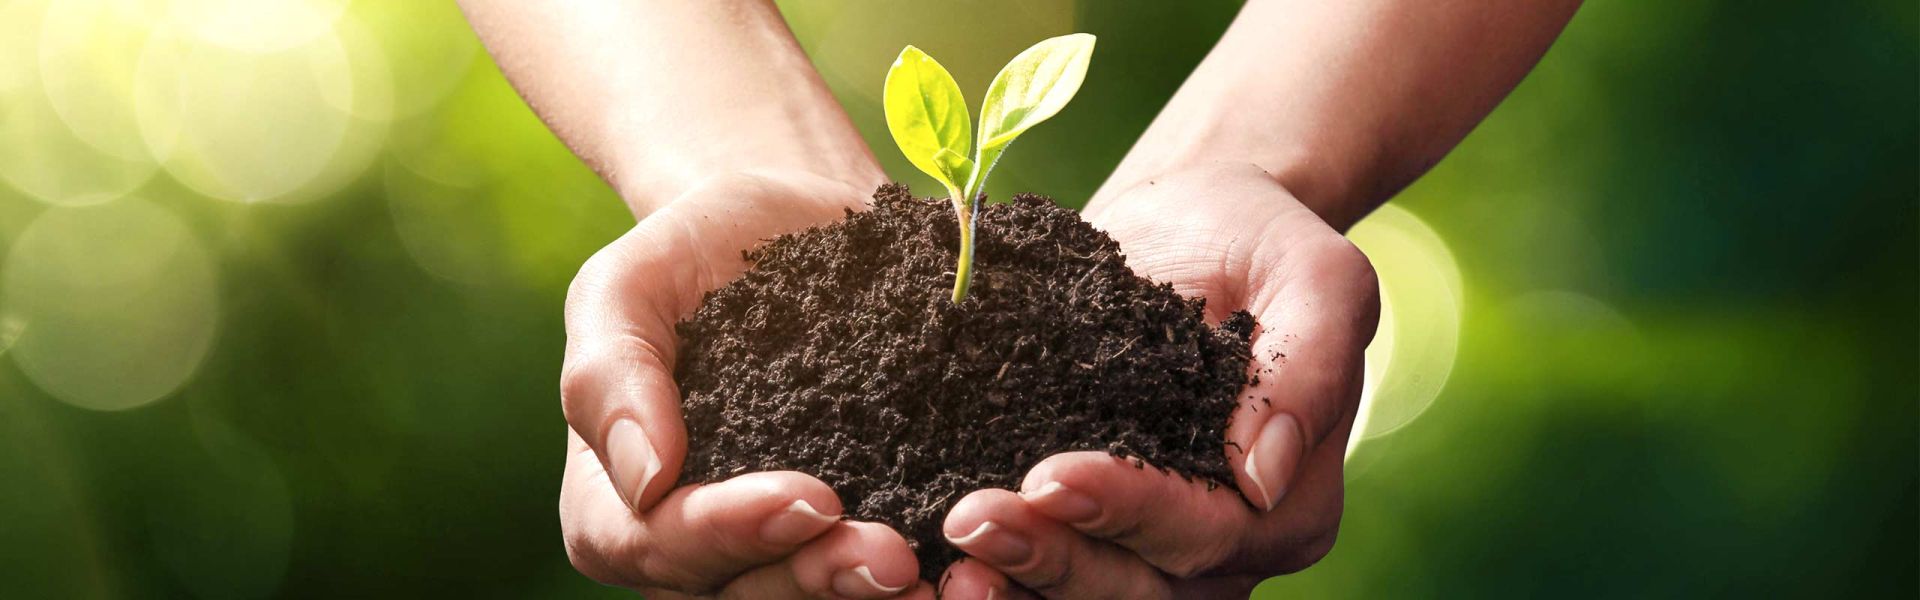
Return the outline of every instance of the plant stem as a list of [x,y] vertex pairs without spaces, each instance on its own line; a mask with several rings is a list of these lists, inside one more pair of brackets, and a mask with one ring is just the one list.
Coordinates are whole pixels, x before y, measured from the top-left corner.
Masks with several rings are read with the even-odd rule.
[[974,252],[974,215],[978,202],[976,201],[954,202],[960,238],[958,262],[955,282],[950,301],[956,304],[964,300],[969,290]]

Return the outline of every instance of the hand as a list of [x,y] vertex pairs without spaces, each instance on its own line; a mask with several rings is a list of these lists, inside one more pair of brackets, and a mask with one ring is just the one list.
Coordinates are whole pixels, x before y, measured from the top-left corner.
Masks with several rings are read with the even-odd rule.
[[995,489],[976,491],[955,504],[943,526],[946,536],[974,558],[951,568],[943,591],[951,598],[1007,598],[1033,593],[1049,598],[1243,598],[1265,577],[1296,571],[1315,563],[1332,548],[1342,509],[1344,453],[1357,408],[1364,349],[1373,334],[1379,310],[1376,277],[1363,254],[1258,167],[1212,167],[1151,179],[1089,205],[1087,219],[1116,238],[1138,274],[1171,284],[1183,295],[1205,297],[1210,318],[1218,319],[1235,310],[1250,310],[1262,326],[1253,335],[1250,374],[1260,379],[1248,387],[1228,429],[1227,460],[1245,497],[1224,487],[1213,489],[1097,452],[1064,453],[1046,459],[1027,474],[1018,493]]
[[738,174],[697,184],[589,259],[572,284],[566,304],[567,351],[560,386],[570,437],[559,511],[568,555],[578,570],[600,582],[639,589],[652,598],[706,593],[726,598],[848,597],[852,598],[933,597],[932,587],[916,580],[918,562],[899,533],[881,524],[840,521],[843,508],[836,494],[818,479],[796,472],[753,473],[706,485],[674,486],[685,456],[686,436],[672,370],[677,343],[673,325],[696,308],[706,292],[728,281],[747,268],[740,252],[770,237],[842,218],[846,209],[860,209],[868,191],[808,174]]

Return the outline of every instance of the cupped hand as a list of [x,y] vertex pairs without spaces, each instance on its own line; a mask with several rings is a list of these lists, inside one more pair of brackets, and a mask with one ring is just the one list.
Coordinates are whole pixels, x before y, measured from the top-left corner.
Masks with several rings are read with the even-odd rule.
[[958,501],[943,525],[949,539],[973,558],[949,569],[942,597],[963,599],[1020,597],[1033,594],[1049,598],[1243,598],[1265,577],[1300,570],[1318,561],[1332,548],[1342,511],[1344,453],[1358,404],[1364,349],[1373,335],[1379,311],[1376,278],[1365,256],[1257,166],[1210,166],[1141,182],[1090,205],[1085,218],[1117,239],[1138,274],[1173,285],[1181,295],[1205,297],[1210,318],[1218,319],[1236,310],[1249,310],[1262,326],[1253,334],[1250,375],[1259,379],[1245,389],[1227,432],[1226,457],[1240,491],[1209,487],[1096,452],[1065,453],[1046,459],[1027,474],[1019,492],[981,489]]
[[884,525],[840,520],[843,508],[836,494],[818,479],[796,472],[755,472],[712,484],[676,486],[688,443],[672,369],[677,345],[673,324],[696,309],[705,292],[730,281],[747,267],[740,252],[774,236],[841,218],[845,210],[861,208],[869,191],[815,176],[777,173],[730,175],[693,187],[588,260],[570,287],[566,304],[567,350],[560,384],[570,440],[559,508],[567,553],[577,569],[600,582],[639,589],[652,597],[716,596],[726,598],[842,597],[850,598],[933,597],[931,586],[916,580],[918,564],[903,537]]

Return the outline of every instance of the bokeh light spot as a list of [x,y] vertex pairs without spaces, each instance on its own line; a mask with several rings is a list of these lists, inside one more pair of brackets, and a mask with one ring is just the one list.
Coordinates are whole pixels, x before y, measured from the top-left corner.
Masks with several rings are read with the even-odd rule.
[[[406,60],[389,62],[391,85],[394,89],[390,118],[402,119],[418,115],[436,106],[453,92],[481,54],[478,40],[454,2],[383,1],[354,3],[348,18],[355,18],[369,30],[369,36],[385,57],[402,57]],[[356,61],[360,51],[354,49]]]
[[[878,106],[881,89],[879,78],[905,45],[914,44],[936,57],[951,73],[974,104],[1003,65],[1035,41],[1074,32],[1076,4],[1072,2],[1028,2],[1017,0],[994,0],[983,2],[955,3],[880,3],[856,6],[789,2],[782,12],[826,31],[810,39],[809,55],[816,56],[822,76],[837,88]],[[898,27],[906,22],[943,23],[942,27]]]
[[143,139],[171,175],[203,195],[244,202],[279,200],[320,176],[331,163],[347,135],[352,116],[335,107],[355,98],[352,65],[338,37],[330,30],[302,45],[274,52],[246,52],[204,42],[166,30],[155,33],[142,55],[135,81],[136,110]]
[[7,257],[0,285],[0,313],[25,324],[10,354],[26,377],[53,396],[77,406],[98,410],[121,410],[142,406],[171,394],[195,373],[213,342],[219,317],[215,267],[201,245],[183,223],[167,211],[135,198],[90,206],[57,208],[45,212],[24,231]]
[[394,119],[395,88],[394,65],[380,42],[363,22],[349,15],[336,22],[335,27],[336,38],[349,62],[347,68],[351,78],[351,85],[330,87],[322,92],[328,92],[322,99],[336,111],[369,121],[388,122]]
[[156,2],[119,0],[62,0],[48,8],[40,33],[38,50],[40,81],[54,111],[79,139],[101,152],[123,160],[149,161],[149,153],[140,135],[134,110],[132,76],[154,23],[160,22],[164,12]]
[[1417,418],[1439,395],[1451,372],[1457,351],[1463,302],[1462,278],[1452,254],[1438,233],[1406,209],[1388,204],[1365,219],[1351,230],[1348,237],[1368,256],[1380,279],[1381,315],[1375,338],[1366,350],[1366,369],[1360,409],[1347,452],[1350,458],[1365,439],[1389,434]]
[[350,61],[348,66],[352,80],[350,89],[334,89],[349,93],[330,95],[323,98],[334,113],[345,116],[345,130],[339,145],[317,175],[294,190],[273,199],[279,203],[298,203],[330,197],[362,176],[381,154],[387,143],[392,126],[394,88],[386,54],[352,15],[347,15],[335,22],[336,34]]
[[145,158],[128,160],[105,153],[80,137],[66,125],[42,92],[37,78],[28,84],[0,95],[0,177],[13,187],[41,201],[53,204],[82,204],[107,200],[134,190],[149,180],[158,169],[154,162]]
[[[1524,384],[1557,385],[1566,388],[1583,385],[1621,395],[1658,394],[1658,388],[1645,389],[1635,382],[1634,374],[1646,370],[1649,353],[1637,326],[1624,313],[1600,299],[1578,291],[1558,289],[1528,291],[1505,302],[1499,307],[1502,318],[1552,343],[1542,342],[1529,346],[1523,359],[1557,366],[1553,369],[1520,369],[1515,377]],[[1534,378],[1536,374],[1551,374],[1547,377]],[[1593,360],[1603,354],[1606,360]]]
[[[435,111],[396,124],[389,152],[415,173],[441,182],[486,187],[500,178],[535,169],[544,178],[547,170],[529,166],[529,160],[548,156],[537,150],[542,147],[563,147],[522,102],[518,101],[505,77],[489,62],[484,70],[477,70],[452,92],[453,98]],[[470,123],[488,123],[488,128],[471,127]]]
[[0,316],[0,356],[4,354],[11,349],[25,331],[26,325],[25,319],[9,315]]
[[504,247],[498,240],[475,244],[476,239],[484,237],[499,238],[498,215],[482,191],[474,187],[437,181],[415,173],[397,162],[391,162],[385,169],[385,190],[394,226],[407,252],[420,267],[431,274],[459,283],[476,284],[500,280],[507,270],[506,258],[500,255]]
[[0,0],[0,55],[10,59],[0,61],[0,94],[8,93],[28,86],[37,82],[37,62],[10,57],[31,56],[35,51],[38,40],[37,34],[47,6],[43,0]]
[[200,39],[231,49],[246,52],[272,53],[296,47],[328,35],[332,24],[346,10],[349,0],[173,0],[173,22],[191,30]]

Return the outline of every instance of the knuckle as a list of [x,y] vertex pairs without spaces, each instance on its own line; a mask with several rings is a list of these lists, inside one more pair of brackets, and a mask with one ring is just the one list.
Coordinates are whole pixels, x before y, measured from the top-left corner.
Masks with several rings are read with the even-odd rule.
[[1075,561],[1069,553],[1063,553],[1050,560],[1043,560],[1026,569],[1018,579],[1029,588],[1042,593],[1062,591],[1070,589],[1074,585],[1076,573]]
[[735,506],[730,505],[725,507],[696,508],[691,510],[682,526],[685,535],[690,539],[702,540],[708,551],[719,556],[752,556],[761,548],[760,544],[739,534],[739,515],[733,514]]
[[1315,564],[1322,560],[1329,555],[1335,546],[1339,537],[1336,529],[1327,533],[1308,545],[1302,552],[1302,568]]
[[1184,542],[1176,551],[1152,558],[1161,559],[1153,564],[1162,571],[1179,578],[1186,579],[1213,574],[1230,559],[1242,545],[1245,524],[1230,514],[1217,511],[1207,511],[1198,514],[1189,521],[1193,531],[1198,533],[1184,535]]
[[685,565],[665,560],[657,553],[644,553],[637,561],[643,586],[663,588],[695,595],[710,595],[719,589],[721,583],[701,577]]
[[1296,549],[1281,566],[1280,574],[1289,574],[1303,570],[1316,564],[1330,554],[1338,537],[1337,530],[1328,532],[1300,545]]
[[1098,497],[1103,508],[1111,504],[1111,508],[1104,508],[1096,520],[1078,526],[1082,531],[1095,537],[1126,545],[1140,542],[1153,532],[1153,515],[1157,510],[1153,503],[1134,497],[1129,497],[1119,494],[1107,494]]
[[1258,586],[1265,579],[1257,577],[1240,576],[1227,579],[1227,590],[1230,597],[1250,598]]
[[571,348],[564,362],[559,380],[563,411],[569,423],[584,435],[593,430],[593,423],[580,421],[592,418],[603,406],[609,393],[618,393],[620,386],[637,370],[664,363],[665,359],[659,347],[633,335],[623,333],[610,340],[604,340]]
[[1264,576],[1286,575],[1301,571],[1316,564],[1328,556],[1334,547],[1338,536],[1337,528],[1304,537],[1281,541],[1282,545],[1265,554],[1269,558],[1255,563],[1249,571]]
[[1330,232],[1325,236],[1308,243],[1304,258],[1310,265],[1309,270],[1311,283],[1307,284],[1317,295],[1324,295],[1334,300],[1344,333],[1360,348],[1373,335],[1380,313],[1380,287],[1378,274],[1370,259],[1348,238]]
[[1363,314],[1372,319],[1377,319],[1380,308],[1380,286],[1378,278],[1370,262],[1363,259],[1357,274],[1349,280],[1350,294],[1357,300],[1357,304],[1363,308]]
[[589,533],[580,527],[570,523],[563,527],[563,542],[566,555],[571,565],[583,575],[595,581],[606,585],[625,586],[631,587],[639,583],[628,578],[621,570],[613,568],[604,548],[600,547]]
[[1215,544],[1209,544],[1196,551],[1186,552],[1171,556],[1163,557],[1157,561],[1152,561],[1155,567],[1171,576],[1182,579],[1189,579],[1205,575],[1217,565],[1223,556],[1222,552],[1214,548]]
[[[560,378],[560,391],[564,416],[571,424],[588,413],[587,409],[592,399],[597,397],[599,389],[602,385],[603,371],[602,360],[594,357],[570,357],[563,366]],[[591,430],[581,430],[584,435],[592,435]]]
[[576,538],[568,536],[566,540],[566,554],[572,567],[583,575],[597,582],[608,585],[625,585],[611,576],[611,572],[606,568],[604,563],[584,549],[576,544]]
[[572,536],[566,536],[564,542],[566,555],[572,567],[578,572],[592,580],[604,584],[612,584],[604,574],[599,562],[590,558],[587,553],[576,544],[576,539]]
[[1350,240],[1343,236],[1335,236],[1328,244],[1326,254],[1328,262],[1336,271],[1352,293],[1362,299],[1374,299],[1378,297],[1378,277],[1377,272],[1370,259]]
[[1315,252],[1319,259],[1336,271],[1357,279],[1370,279],[1373,275],[1373,268],[1370,261],[1363,251],[1347,237],[1330,232],[1316,245]]
[[575,313],[582,301],[602,292],[608,288],[618,272],[616,267],[624,253],[620,241],[616,240],[613,244],[602,247],[584,261],[569,284],[566,308],[569,316]]
[[592,394],[595,385],[591,366],[591,359],[578,356],[568,356],[563,365],[559,381],[561,395],[564,401],[572,402],[577,398],[581,398]]

